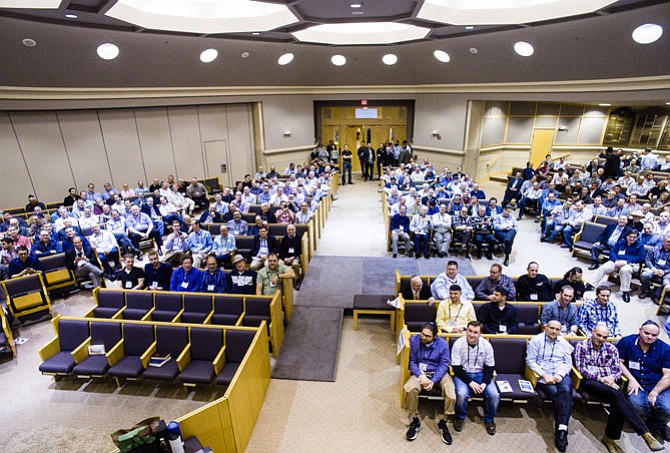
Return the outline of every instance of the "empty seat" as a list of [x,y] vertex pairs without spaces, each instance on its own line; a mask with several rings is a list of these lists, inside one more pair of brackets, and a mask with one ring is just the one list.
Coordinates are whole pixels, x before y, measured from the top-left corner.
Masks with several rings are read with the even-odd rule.
[[244,358],[255,336],[255,331],[244,331],[227,329],[225,335],[225,365],[222,371],[216,376],[216,383],[220,385],[228,385],[232,380],[236,372]]
[[123,312],[123,318],[131,320],[143,320],[150,312],[153,308],[154,305],[153,300],[153,293],[144,291],[128,291],[126,294],[126,307]]
[[539,304],[519,304],[514,306],[517,308],[517,319],[519,326],[518,334],[523,335],[534,335],[540,332],[541,330],[539,322]]
[[188,343],[188,330],[186,327],[172,326],[159,326],[156,327],[156,353],[169,353],[171,357],[169,361],[160,367],[148,366],[143,374],[143,378],[172,381],[176,378],[180,371],[178,367],[177,360],[184,350]]
[[2,285],[6,295],[7,305],[10,311],[14,316],[19,317],[24,316],[43,311],[51,311],[51,302],[43,282],[42,274],[40,273],[10,279],[2,281]]
[[94,317],[110,319],[119,313],[125,306],[125,293],[121,290],[109,290],[101,289],[97,294],[97,307],[95,307],[93,311]]
[[215,369],[215,359],[222,359],[222,351],[224,344],[223,331],[219,329],[211,329],[194,327],[190,329],[190,346],[188,351],[184,369],[179,375],[177,380],[185,385],[206,384],[211,382],[216,374]]
[[56,253],[58,254],[39,255],[39,261],[42,266],[46,286],[50,290],[67,286],[74,285],[76,281],[73,271],[68,268],[66,260],[65,253]]
[[254,297],[247,297],[245,300],[245,314],[242,323],[245,326],[259,327],[262,321],[266,321],[269,328],[270,325],[271,315],[270,307],[271,299]]
[[118,349],[110,354],[110,362],[113,365],[108,369],[108,374],[116,378],[118,384],[118,378],[135,379],[140,377],[148,365],[150,357],[150,349],[154,341],[154,331],[152,325],[140,324],[126,324],[123,325],[123,340],[120,344]]
[[151,314],[151,318],[153,321],[172,322],[182,309],[182,295],[175,293],[164,293],[158,292],[154,294],[154,302],[155,308]]
[[496,366],[496,381],[508,381],[512,388],[512,392],[500,393],[501,398],[505,399],[520,400],[527,400],[538,396],[535,392],[526,392],[522,391],[518,380],[526,380],[525,376],[526,362],[525,357],[527,340],[523,338],[514,338],[492,337],[490,341],[494,351],[495,362]]
[[90,329],[91,335],[89,345],[102,345],[104,348],[104,353],[99,355],[90,355],[87,347],[82,353],[87,357],[74,367],[72,373],[81,377],[100,377],[104,376],[109,368],[109,363],[107,353],[113,349],[122,339],[121,325],[117,323],[101,322],[91,322]]
[[404,312],[405,310],[404,322],[410,332],[420,332],[423,325],[429,322],[434,322],[436,318],[436,305],[429,305],[426,303],[405,303]]
[[218,296],[214,296],[213,300],[214,304],[214,311],[211,320],[211,324],[222,325],[237,325],[243,312],[243,297]]
[[212,296],[202,295],[197,295],[185,294],[183,301],[183,311],[181,315],[181,322],[201,324],[205,321],[212,311]]
[[89,323],[86,321],[74,320],[58,320],[58,333],[56,337],[39,351],[40,356],[44,362],[38,368],[43,374],[66,375],[70,373],[76,364],[74,357],[72,353],[89,338]]
[[580,252],[587,253],[589,256],[594,243],[597,242],[599,236],[606,227],[607,225],[589,222],[585,222],[580,232],[575,237],[573,252],[573,254]]

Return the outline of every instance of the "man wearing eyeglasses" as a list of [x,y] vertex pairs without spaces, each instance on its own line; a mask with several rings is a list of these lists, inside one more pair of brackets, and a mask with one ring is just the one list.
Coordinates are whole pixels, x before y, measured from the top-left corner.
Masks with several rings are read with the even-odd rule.
[[427,392],[432,391],[435,386],[439,385],[445,398],[444,403],[444,415],[437,425],[444,443],[450,445],[453,441],[447,426],[447,416],[453,414],[456,400],[454,383],[448,371],[450,363],[449,347],[445,339],[437,336],[437,327],[435,323],[429,322],[422,327],[421,334],[410,338],[410,353],[409,368],[411,375],[404,387],[406,394],[406,401],[405,408],[409,413],[411,421],[406,436],[407,441],[415,440],[421,428],[421,423],[418,414],[419,393],[423,390]]
[[572,364],[572,355],[573,347],[561,335],[561,322],[557,320],[550,320],[545,326],[545,331],[531,338],[528,344],[526,362],[529,368],[539,376],[537,387],[553,401],[555,418],[555,446],[561,452],[565,452],[568,445],[567,431],[572,409],[572,383],[570,375]]

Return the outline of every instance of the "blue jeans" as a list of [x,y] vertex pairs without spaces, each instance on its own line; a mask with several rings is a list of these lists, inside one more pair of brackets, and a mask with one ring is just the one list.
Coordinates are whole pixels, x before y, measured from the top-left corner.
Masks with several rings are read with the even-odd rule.
[[656,405],[652,407],[648,401],[648,392],[640,388],[637,394],[628,395],[629,400],[632,404],[635,410],[646,422],[651,431],[655,433],[665,433],[665,427],[670,418],[670,390],[663,391],[658,397],[656,401]]
[[556,429],[558,429],[558,425],[568,425],[571,414],[573,402],[573,395],[572,397],[573,388],[572,381],[569,375],[563,377],[561,382],[557,384],[546,384],[538,382],[537,386],[553,401],[554,407]]
[[[500,397],[496,384],[493,381],[486,386],[484,391],[485,399],[485,405],[484,420],[486,424],[494,421],[499,403]],[[472,390],[465,382],[455,376],[454,381],[456,392],[456,400],[455,413],[458,418],[465,419],[467,412],[467,407],[468,399]],[[483,377],[483,372],[467,373],[470,378],[476,383],[481,384]]]
[[348,182],[351,183],[352,181],[352,166],[351,162],[347,161],[344,161],[342,167],[343,167],[342,174],[342,185],[344,185],[346,180],[345,176],[348,174]]

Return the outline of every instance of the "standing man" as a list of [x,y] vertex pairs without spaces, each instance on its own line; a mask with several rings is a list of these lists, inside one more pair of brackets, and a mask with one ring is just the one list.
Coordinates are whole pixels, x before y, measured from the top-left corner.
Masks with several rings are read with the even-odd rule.
[[406,400],[405,407],[409,414],[411,421],[406,436],[407,441],[415,440],[421,428],[421,423],[418,412],[419,394],[422,390],[431,391],[436,385],[440,386],[444,399],[444,414],[437,426],[440,431],[443,442],[449,445],[452,443],[452,438],[447,426],[447,416],[454,413],[456,397],[454,383],[449,373],[450,357],[448,343],[442,338],[437,336],[437,326],[431,322],[422,326],[421,334],[410,337],[410,351],[409,368],[411,375],[404,387],[406,394]]
[[286,235],[283,237],[279,246],[279,257],[286,265],[291,267],[295,275],[294,287],[297,291],[300,289],[302,277],[302,268],[300,264],[300,258],[302,254],[302,236],[298,236],[297,234],[295,225],[289,224],[286,228]]
[[348,184],[353,184],[352,179],[352,159],[353,155],[347,144],[343,144],[343,149],[341,154],[342,160],[342,185],[346,184],[345,183],[347,174],[348,174]]
[[667,423],[670,419],[670,393],[668,389],[670,385],[670,346],[658,339],[660,328],[656,322],[647,319],[641,326],[638,333],[624,337],[617,344],[620,360],[622,373],[629,380],[627,389],[628,399],[632,404],[638,414],[644,419],[652,435],[658,439],[669,440]]
[[543,306],[540,317],[540,323],[544,325],[548,324],[551,320],[558,320],[562,329],[561,334],[564,335],[573,334],[577,332],[579,320],[579,309],[575,304],[571,303],[574,297],[574,289],[570,286],[566,285],[561,288],[558,299]]
[[583,378],[580,387],[610,405],[610,410],[602,443],[606,446],[609,452],[616,452],[620,451],[615,441],[620,439],[624,421],[628,421],[637,435],[641,436],[651,451],[661,451],[665,448],[650,432],[650,430],[640,417],[631,403],[626,397],[621,386],[621,380],[622,372],[617,347],[607,341],[610,332],[605,324],[599,323],[592,329],[591,337],[578,343],[575,348],[574,356],[575,366]]
[[464,276],[460,275],[458,272],[458,262],[453,260],[447,261],[446,271],[438,275],[432,283],[431,286],[431,293],[434,299],[439,300],[445,300],[449,298],[450,292],[451,285],[458,285],[462,291],[462,297],[467,300],[474,300],[475,294],[472,288]]
[[362,174],[365,182],[368,178],[367,167],[367,161],[368,149],[370,144],[366,145],[363,141],[358,149],[357,153],[359,160],[360,165]]
[[495,367],[494,351],[490,343],[485,339],[481,338],[482,330],[482,324],[476,320],[468,323],[465,336],[460,338],[453,344],[451,356],[456,394],[456,400],[454,424],[454,429],[459,432],[463,429],[464,421],[467,415],[467,408],[468,398],[472,394],[485,396],[484,420],[486,431],[489,435],[496,435],[496,426],[494,420],[500,400],[500,396],[495,384],[492,380]]
[[572,409],[573,399],[572,395],[573,387],[570,375],[572,364],[572,356],[573,348],[560,334],[561,330],[561,323],[557,320],[551,320],[545,326],[545,331],[533,337],[528,344],[526,362],[529,368],[539,376],[537,386],[554,402],[555,428],[555,445],[559,452],[565,452],[568,445],[567,431]]
[[608,332],[614,337],[621,338],[618,315],[616,305],[610,299],[611,291],[608,287],[600,286],[596,289],[596,297],[586,301],[580,310],[579,315],[579,327],[584,334],[594,331],[597,326],[601,324],[608,328]]

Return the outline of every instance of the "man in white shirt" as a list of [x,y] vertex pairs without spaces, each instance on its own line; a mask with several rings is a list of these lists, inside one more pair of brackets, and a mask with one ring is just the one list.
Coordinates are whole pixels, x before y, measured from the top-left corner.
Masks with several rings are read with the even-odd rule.
[[441,204],[438,213],[436,213],[432,216],[433,230],[433,241],[440,257],[447,257],[452,238],[451,231],[451,216],[446,212],[447,210],[446,204]]
[[118,271],[121,267],[119,258],[118,245],[116,239],[110,231],[102,230],[98,224],[92,226],[91,230],[92,234],[88,238],[90,244],[94,247],[103,266],[105,272],[108,277],[111,277],[114,273],[112,266]]
[[438,275],[431,285],[431,293],[433,297],[438,300],[445,300],[449,298],[449,290],[452,285],[456,285],[460,286],[462,293],[462,298],[466,300],[473,300],[475,296],[474,291],[466,279],[458,273],[458,261],[450,260],[447,264],[445,272]]

